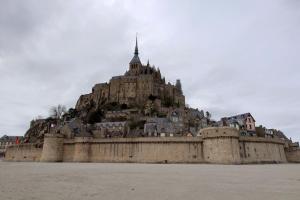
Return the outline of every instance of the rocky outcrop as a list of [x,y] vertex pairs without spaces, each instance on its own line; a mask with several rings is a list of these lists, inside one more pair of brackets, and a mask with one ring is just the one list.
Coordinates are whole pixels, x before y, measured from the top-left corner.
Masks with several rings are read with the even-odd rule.
[[25,138],[24,142],[27,143],[41,143],[43,142],[44,134],[49,132],[50,130],[51,124],[56,124],[56,120],[55,120],[51,118],[47,118],[49,119],[44,119],[32,120],[30,124],[30,127],[25,134]]

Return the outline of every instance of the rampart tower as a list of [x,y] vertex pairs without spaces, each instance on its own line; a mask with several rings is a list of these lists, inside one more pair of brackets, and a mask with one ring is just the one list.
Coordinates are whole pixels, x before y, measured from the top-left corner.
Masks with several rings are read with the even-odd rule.
[[212,163],[233,164],[240,164],[241,162],[239,151],[239,134],[237,129],[229,127],[212,127],[210,128],[206,128],[201,130],[201,134],[203,138],[203,144],[204,158],[205,162]]
[[41,157],[41,161],[46,162],[59,162],[63,161],[63,146],[64,140],[63,135],[55,134],[45,134],[43,148]]

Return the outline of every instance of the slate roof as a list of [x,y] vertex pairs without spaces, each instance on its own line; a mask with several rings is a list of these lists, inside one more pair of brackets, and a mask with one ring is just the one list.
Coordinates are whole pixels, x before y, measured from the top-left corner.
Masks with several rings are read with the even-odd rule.
[[273,130],[273,134],[278,137],[283,139],[288,140],[287,136],[281,131],[279,130],[271,129]]
[[253,119],[255,123],[255,120],[253,116],[252,117],[251,113],[245,113],[243,114],[235,115],[230,117],[226,117],[222,118],[222,120],[231,121],[236,121],[245,120],[248,116],[249,118],[249,116],[253,118]]
[[136,53],[133,58],[131,60],[129,64],[141,64],[141,62],[138,55]]
[[105,122],[95,123],[95,126],[98,127],[114,127],[119,126],[123,127],[125,126],[127,122],[121,121],[119,122]]
[[23,139],[23,136],[9,136],[5,135],[1,137],[0,140],[2,142],[15,142],[17,137],[19,138],[19,140]]

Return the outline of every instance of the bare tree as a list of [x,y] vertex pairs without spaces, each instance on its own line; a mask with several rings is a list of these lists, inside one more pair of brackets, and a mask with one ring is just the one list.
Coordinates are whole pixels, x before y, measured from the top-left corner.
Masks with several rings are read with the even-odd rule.
[[211,118],[211,113],[207,111],[206,114],[206,118],[209,119]]
[[61,119],[62,117],[66,112],[66,107],[62,105],[59,104],[59,105],[51,107],[50,110],[50,116],[53,118],[57,119]]

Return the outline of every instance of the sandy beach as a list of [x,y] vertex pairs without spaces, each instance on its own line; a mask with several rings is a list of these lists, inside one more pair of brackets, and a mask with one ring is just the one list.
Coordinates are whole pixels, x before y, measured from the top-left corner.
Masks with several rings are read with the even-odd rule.
[[10,199],[17,200],[37,199],[50,200],[67,200],[98,199],[111,200],[166,199],[206,199],[204,200],[225,199],[256,199],[286,199],[300,199],[300,165],[294,164],[264,165],[210,165],[202,164],[198,165],[194,164],[187,165],[183,164],[125,164],[93,163],[57,163],[3,162],[0,162],[0,199],[6,200]]

